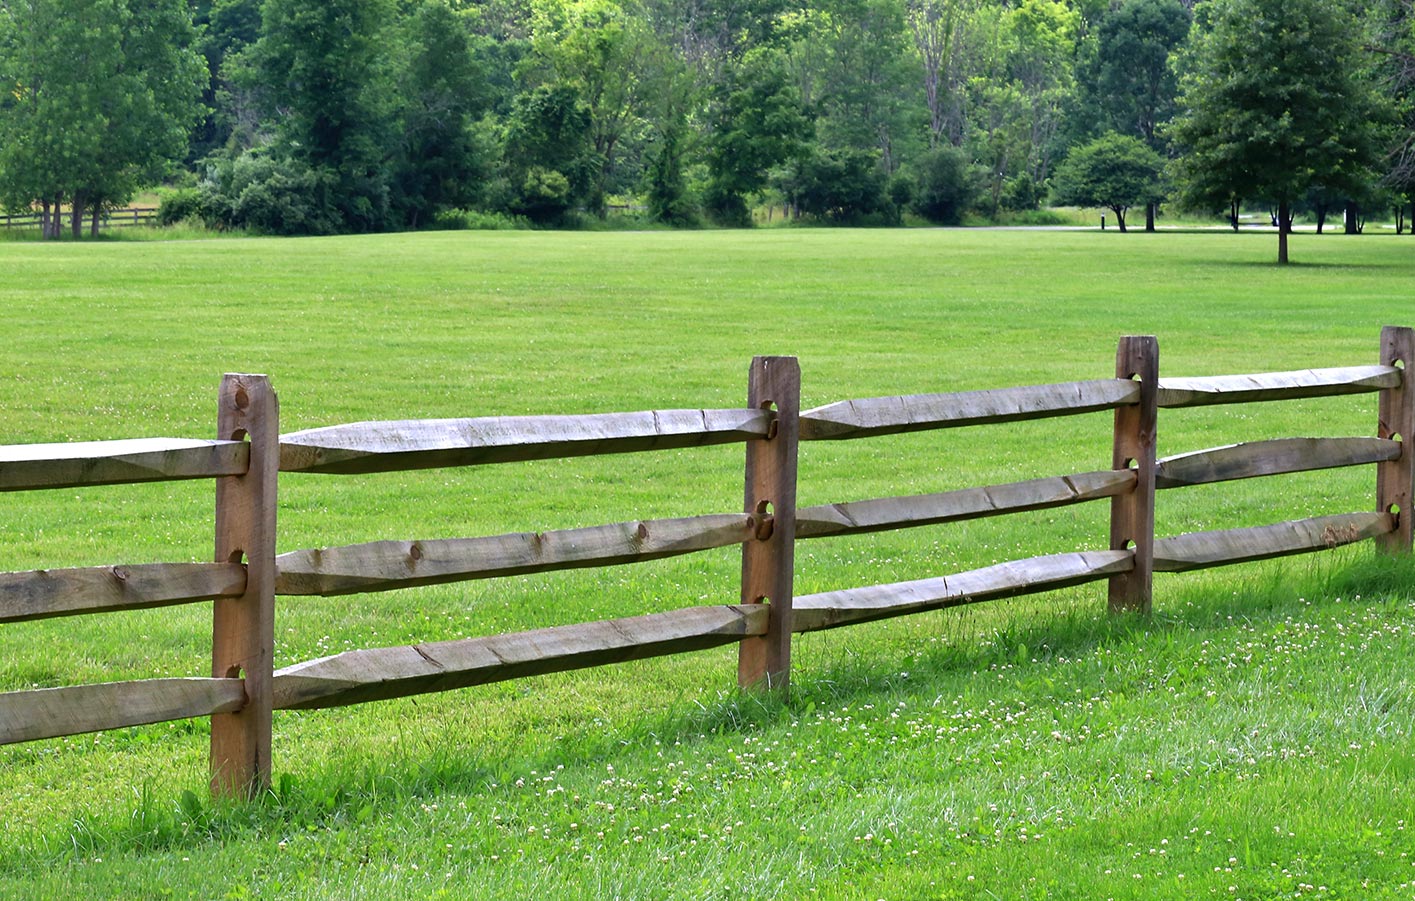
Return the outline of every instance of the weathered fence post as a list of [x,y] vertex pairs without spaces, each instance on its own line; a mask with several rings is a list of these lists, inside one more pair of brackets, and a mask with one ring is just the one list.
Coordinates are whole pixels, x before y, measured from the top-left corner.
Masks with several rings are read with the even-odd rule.
[[1114,575],[1109,579],[1108,604],[1111,612],[1131,611],[1147,613],[1151,610],[1152,591],[1157,424],[1158,342],[1154,336],[1127,336],[1120,340],[1117,355],[1116,376],[1123,379],[1136,379],[1141,387],[1137,404],[1116,407],[1114,418],[1113,469],[1133,469],[1136,475],[1134,491],[1112,498],[1110,530],[1110,549],[1115,550],[1133,549],[1135,565],[1130,572]]
[[1376,538],[1377,549],[1386,553],[1411,553],[1413,528],[1415,524],[1415,511],[1412,507],[1412,485],[1415,481],[1415,456],[1410,443],[1415,436],[1415,385],[1411,384],[1411,368],[1415,363],[1415,331],[1408,327],[1386,326],[1381,332],[1381,364],[1402,367],[1400,386],[1380,391],[1378,437],[1384,439],[1398,438],[1402,441],[1401,456],[1394,460],[1377,464],[1377,511],[1396,513],[1397,519],[1395,531]]
[[248,571],[244,595],[214,601],[213,650],[213,677],[243,677],[247,702],[238,712],[213,715],[211,726],[211,788],[214,795],[230,797],[253,796],[269,785],[271,761],[276,505],[279,456],[278,400],[266,375],[226,374],[219,393],[218,438],[225,440],[250,440],[249,463],[247,474],[216,479],[216,562],[244,562]]
[[756,518],[756,538],[743,544],[741,601],[745,604],[769,603],[768,633],[741,641],[739,653],[739,685],[746,687],[764,684],[765,688],[785,693],[789,682],[796,510],[797,457],[799,426],[800,369],[795,357],[758,357],[752,361],[749,379],[748,406],[754,409],[774,409],[777,415],[767,439],[746,442],[745,511]]

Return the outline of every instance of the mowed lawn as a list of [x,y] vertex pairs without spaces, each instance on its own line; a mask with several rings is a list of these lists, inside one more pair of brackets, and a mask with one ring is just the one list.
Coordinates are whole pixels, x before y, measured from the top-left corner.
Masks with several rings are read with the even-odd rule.
[[[1415,774],[1415,566],[1374,559],[1366,548],[1157,579],[1153,619],[1107,618],[1103,585],[798,637],[793,697],[785,705],[736,694],[734,652],[712,651],[330,711],[276,714],[274,791],[254,804],[212,806],[206,792],[206,722],[169,724],[0,748],[0,897],[457,898],[1415,897],[1410,781]],[[1415,325],[1415,238],[1295,235],[1292,267],[1275,268],[1273,236],[1088,232],[774,230],[688,233],[452,233],[325,239],[55,244],[0,242],[0,303],[8,334],[0,374],[4,443],[214,434],[216,388],[223,371],[268,372],[280,396],[283,431],[361,420],[740,406],[753,354],[798,355],[805,407],[851,398],[1110,377],[1120,335],[1158,335],[1162,375],[1206,375],[1376,363],[1381,325]],[[286,476],[280,481],[280,551],[372,540],[471,536],[740,509],[742,448],[730,447],[364,477]],[[735,600],[739,556],[729,549],[675,560],[351,597],[279,600],[277,666],[354,648],[450,639]],[[1110,417],[1092,416],[803,447],[801,504],[921,493],[1108,467]],[[0,495],[0,570],[210,558],[212,485],[199,482]],[[797,593],[945,574],[1029,555],[1105,547],[1106,507],[1097,505],[797,546]],[[210,610],[198,606],[0,626],[0,690],[208,672]],[[1374,476],[1360,469],[1163,492],[1157,519],[1162,535],[1371,508]],[[1375,396],[1161,412],[1160,454],[1270,437],[1374,434]]]

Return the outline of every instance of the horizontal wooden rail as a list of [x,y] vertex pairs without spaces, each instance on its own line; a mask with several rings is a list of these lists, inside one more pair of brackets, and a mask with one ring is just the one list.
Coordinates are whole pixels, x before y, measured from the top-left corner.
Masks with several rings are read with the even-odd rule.
[[1099,411],[1137,402],[1140,386],[1131,380],[1103,379],[1046,385],[952,393],[883,397],[842,401],[805,411],[800,416],[800,440],[850,439],[938,428],[1007,422]]
[[1388,513],[1353,513],[1290,521],[1266,526],[1194,533],[1155,540],[1155,571],[1179,572],[1329,549],[1390,533],[1395,527],[1395,518]]
[[1173,456],[1157,462],[1156,487],[1163,489],[1274,475],[1377,463],[1397,459],[1401,453],[1401,444],[1397,441],[1373,438],[1292,438],[1237,444]]
[[1397,387],[1400,383],[1400,370],[1390,366],[1372,365],[1366,366],[1316,369],[1243,375],[1190,378],[1160,378],[1157,406],[1168,408],[1222,404],[1262,402],[1372,392]]
[[232,678],[168,678],[41,689],[0,694],[0,745],[232,712],[245,705],[244,680]]
[[1102,580],[1114,574],[1128,571],[1134,564],[1131,551],[1092,551],[1044,556],[1009,562],[950,576],[827,592],[795,598],[794,631],[807,632],[884,618],[1039,592]]
[[367,592],[562,569],[619,564],[663,558],[740,543],[754,537],[757,525],[753,516],[739,513],[631,522],[556,531],[518,533],[479,538],[408,541],[383,541],[325,549],[300,550],[277,556],[276,594],[284,595],[332,595]]
[[33,620],[52,617],[155,607],[239,596],[245,591],[246,571],[245,565],[232,563],[161,563],[0,573],[0,623]]
[[480,638],[407,646],[351,651],[277,670],[273,679],[276,709],[313,709],[382,700],[701,649],[739,642],[742,638],[766,633],[768,605],[690,607],[668,612]]
[[767,410],[677,410],[581,415],[518,416],[459,419],[364,422],[301,431],[280,436],[280,471],[355,474],[680,448],[738,442],[768,437],[774,427],[774,414]]
[[801,508],[797,512],[797,538],[807,538],[857,534],[893,529],[944,523],[1025,511],[1057,507],[1116,496],[1132,489],[1135,483],[1135,473],[1127,470],[1106,470],[1067,476],[1050,477],[986,487],[962,489],[940,493],[859,501]]
[[250,449],[245,441],[215,441],[167,438],[0,446],[0,491],[65,488],[80,486],[205,478],[246,474]]

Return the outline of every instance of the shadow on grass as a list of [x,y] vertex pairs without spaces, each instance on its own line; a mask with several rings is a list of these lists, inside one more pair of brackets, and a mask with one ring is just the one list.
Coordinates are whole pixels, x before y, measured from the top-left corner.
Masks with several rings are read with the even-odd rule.
[[559,766],[594,769],[619,760],[628,750],[707,741],[781,726],[820,708],[881,704],[907,696],[943,694],[956,689],[961,678],[1007,668],[1041,667],[1060,657],[1074,662],[1108,654],[1139,659],[1152,651],[1152,640],[1170,635],[1226,631],[1247,624],[1313,616],[1314,602],[1405,603],[1415,596],[1415,558],[1389,558],[1343,549],[1295,564],[1283,560],[1233,573],[1232,579],[1211,579],[1160,590],[1155,613],[1149,617],[1111,616],[1100,610],[1072,609],[1051,617],[1041,605],[975,634],[966,607],[953,635],[900,659],[856,653],[846,644],[813,671],[798,671],[789,700],[750,692],[729,692],[706,704],[688,698],[634,720],[626,730],[611,731],[587,722],[532,756],[510,750],[502,757],[471,756],[437,745],[394,759],[372,760],[353,772],[344,767],[300,776],[280,774],[271,789],[249,802],[212,802],[186,790],[178,798],[158,797],[143,787],[134,810],[79,815],[62,833],[37,836],[32,849],[0,855],[0,869],[14,871],[75,858],[169,851],[257,836],[271,837],[306,830],[354,827],[378,815],[385,807],[438,796],[485,794],[529,771],[553,771]]

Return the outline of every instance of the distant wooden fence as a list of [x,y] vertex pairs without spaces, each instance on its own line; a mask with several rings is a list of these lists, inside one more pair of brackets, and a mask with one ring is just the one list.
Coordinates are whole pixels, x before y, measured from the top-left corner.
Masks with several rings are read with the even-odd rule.
[[[220,386],[217,440],[153,439],[0,447],[0,490],[53,489],[128,482],[215,478],[217,539],[214,562],[47,570],[0,574],[0,623],[211,600],[215,608],[211,678],[171,678],[21,691],[0,695],[0,744],[210,715],[212,791],[227,795],[255,792],[269,784],[272,711],[346,705],[737,643],[740,685],[787,688],[792,634],[1106,580],[1111,611],[1149,611],[1153,571],[1174,572],[1315,551],[1372,538],[1386,553],[1411,551],[1414,456],[1404,444],[1415,429],[1415,395],[1404,369],[1415,357],[1412,329],[1388,327],[1382,333],[1379,365],[1220,377],[1159,379],[1157,341],[1150,336],[1121,339],[1114,378],[1030,387],[843,401],[799,412],[800,374],[794,357],[758,357],[751,364],[747,403],[739,409],[355,423],[278,435],[278,402],[265,375],[227,375]],[[275,516],[278,471],[355,474],[744,443],[746,447],[743,512],[476,538],[378,542],[276,555]],[[741,601],[490,637],[350,651],[273,670],[275,595],[340,595],[543,571],[649,560],[731,545],[742,545]],[[796,508],[797,442],[853,439],[929,429],[1008,422],[1113,409],[1113,457],[1110,469],[946,492]],[[1033,557],[954,575],[792,597],[795,541],[933,524],[1102,500],[1111,502],[1109,543],[1095,550]],[[1364,464],[1378,469],[1374,511],[1159,538],[1154,537],[1155,491],[1220,481]],[[1156,460],[1157,409],[1264,401],[1378,391],[1377,437],[1261,440]]]
[[[128,208],[108,210],[100,215],[99,228],[120,228],[156,224],[158,207],[130,207]],[[13,214],[0,214],[0,228],[6,229],[17,228],[39,228],[41,224],[41,214],[37,212]],[[90,212],[83,219],[86,229],[92,217]],[[67,223],[68,214],[66,210],[63,214]]]

